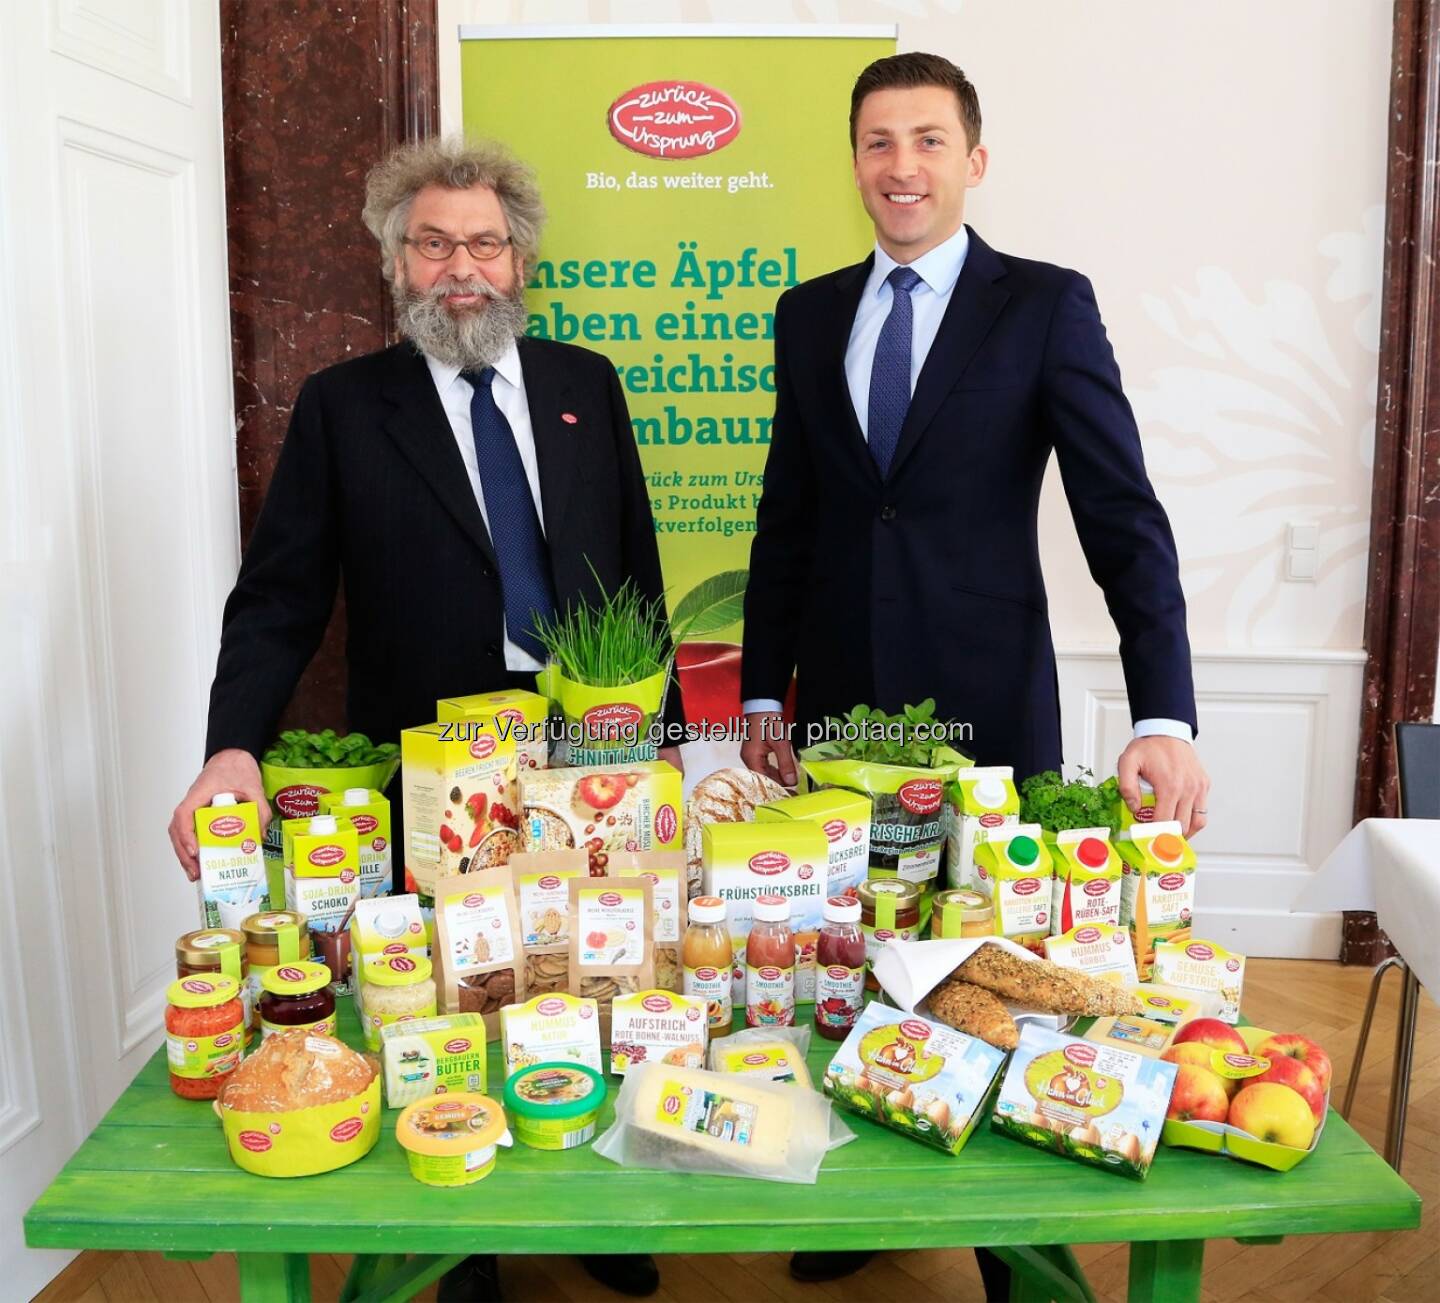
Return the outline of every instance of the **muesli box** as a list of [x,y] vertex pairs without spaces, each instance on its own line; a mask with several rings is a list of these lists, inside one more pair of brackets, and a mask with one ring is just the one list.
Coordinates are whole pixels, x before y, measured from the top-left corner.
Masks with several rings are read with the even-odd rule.
[[755,808],[754,822],[760,823],[801,819],[820,823],[828,843],[826,897],[852,895],[868,875],[872,802],[867,796],[840,788],[827,788],[761,804]]
[[1155,946],[1154,981],[1160,984],[1219,995],[1220,1005],[1216,1017],[1233,1025],[1239,1020],[1246,956],[1225,949],[1216,943],[1199,939],[1192,939],[1181,943],[1161,942]]
[[704,1068],[708,1031],[705,1001],[657,989],[615,997],[613,1002],[610,1040],[612,1073],[623,1076],[629,1068],[643,1062],[660,1062],[674,1067]]
[[212,806],[199,808],[194,814],[200,873],[199,886],[204,927],[212,928],[239,929],[247,917],[271,908],[270,889],[261,840],[257,803],[239,802],[233,794],[221,793],[212,798]]
[[544,696],[521,689],[506,689],[437,700],[436,717],[441,724],[472,720],[492,720],[498,735],[514,742],[519,773],[548,767],[548,702]]
[[977,888],[977,878],[974,867],[974,851],[976,846],[990,839],[995,830],[1019,823],[1020,797],[1014,782],[1013,768],[1008,765],[961,769],[952,781],[946,785],[944,815],[947,881],[951,888]]
[[575,1062],[601,1073],[601,1022],[597,1002],[593,999],[564,994],[543,994],[521,1004],[502,1009],[500,1014],[501,1036],[507,1078],[523,1068],[549,1062]]
[[680,812],[683,807],[683,776],[669,763],[659,760],[622,765],[528,771],[521,775],[519,798],[523,813],[521,829],[527,852],[581,848],[588,853],[591,876],[605,876],[610,851],[683,850]]

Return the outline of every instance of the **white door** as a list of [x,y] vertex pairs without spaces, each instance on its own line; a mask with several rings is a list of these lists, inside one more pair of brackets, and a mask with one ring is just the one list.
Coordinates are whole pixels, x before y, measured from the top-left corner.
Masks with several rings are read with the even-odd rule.
[[218,5],[190,0],[33,0],[0,4],[0,985],[0,1294],[27,1299],[65,1263],[65,1255],[25,1250],[20,1217],[159,1043],[175,936],[196,925],[196,903],[169,850],[164,825],[202,760],[204,712],[223,599],[235,573],[238,539],[226,273]]

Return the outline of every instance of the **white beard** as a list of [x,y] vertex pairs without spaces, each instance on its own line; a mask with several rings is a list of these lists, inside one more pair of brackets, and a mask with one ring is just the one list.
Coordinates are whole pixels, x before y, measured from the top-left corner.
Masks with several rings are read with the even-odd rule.
[[[512,296],[501,294],[480,277],[461,280],[449,277],[426,290],[409,289],[397,281],[391,285],[397,325],[402,335],[440,363],[466,370],[477,370],[494,364],[526,329],[527,315],[523,299],[523,284],[518,283]],[[456,313],[445,304],[445,296],[457,292],[482,295],[483,302]]]

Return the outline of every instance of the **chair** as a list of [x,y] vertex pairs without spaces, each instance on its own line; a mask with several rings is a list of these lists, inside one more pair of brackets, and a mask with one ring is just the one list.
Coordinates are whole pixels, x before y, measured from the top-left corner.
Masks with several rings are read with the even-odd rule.
[[[1402,973],[1402,989],[1391,1085],[1384,1157],[1397,1172],[1401,1164],[1420,989],[1418,980],[1401,957],[1395,954],[1380,963],[1374,972],[1340,1115],[1348,1119],[1358,1083],[1375,1008],[1385,973],[1394,968]],[[1395,724],[1400,818],[1440,819],[1440,724],[1407,722]]]

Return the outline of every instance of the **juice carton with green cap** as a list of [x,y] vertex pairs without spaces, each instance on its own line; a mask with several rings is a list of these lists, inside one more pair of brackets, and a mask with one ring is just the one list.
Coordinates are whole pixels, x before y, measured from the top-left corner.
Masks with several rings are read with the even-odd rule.
[[1123,870],[1123,864],[1111,843],[1108,827],[1061,830],[1054,835],[1055,874],[1052,898],[1052,933],[1058,935],[1086,925],[1118,926],[1120,920]]
[[1039,953],[1043,951],[1043,941],[1051,932],[1054,864],[1038,824],[1017,824],[1000,827],[990,840],[975,846],[974,861],[979,889],[989,891],[992,899],[994,932]]
[[1157,941],[1181,943],[1189,940],[1195,901],[1196,856],[1183,837],[1178,821],[1135,823],[1120,832],[1114,845],[1123,863],[1121,924],[1130,930],[1135,951],[1138,973],[1143,982],[1151,979]]
[[443,724],[474,720],[490,720],[500,738],[514,742],[518,773],[546,768],[548,763],[548,700],[539,694],[521,689],[505,689],[438,700],[436,719]]
[[199,886],[204,926],[212,928],[238,929],[246,917],[270,907],[269,890],[256,802],[240,802],[233,793],[216,793],[209,805],[194,812],[200,873]]
[[337,993],[346,994],[353,990],[350,960],[350,918],[360,892],[358,841],[354,827],[341,825],[334,815],[317,815],[309,819],[286,820],[282,828],[284,849],[286,908],[304,916],[318,957],[330,969]]
[[977,884],[974,862],[974,847],[990,839],[995,830],[1019,824],[1020,798],[1014,782],[1013,769],[1010,765],[960,769],[953,781],[947,783],[945,811],[947,879],[951,888],[974,888]]
[[829,896],[852,894],[859,884],[866,879],[869,860],[872,802],[867,796],[841,788],[827,788],[767,802],[755,807],[755,822],[771,822],[795,819],[811,820],[820,824],[825,833],[829,848],[827,860],[826,889]]
[[392,889],[391,809],[389,800],[378,791],[364,788],[349,788],[339,792],[325,793],[318,798],[321,813],[348,820],[356,832],[360,874],[360,893],[362,898],[388,896]]

